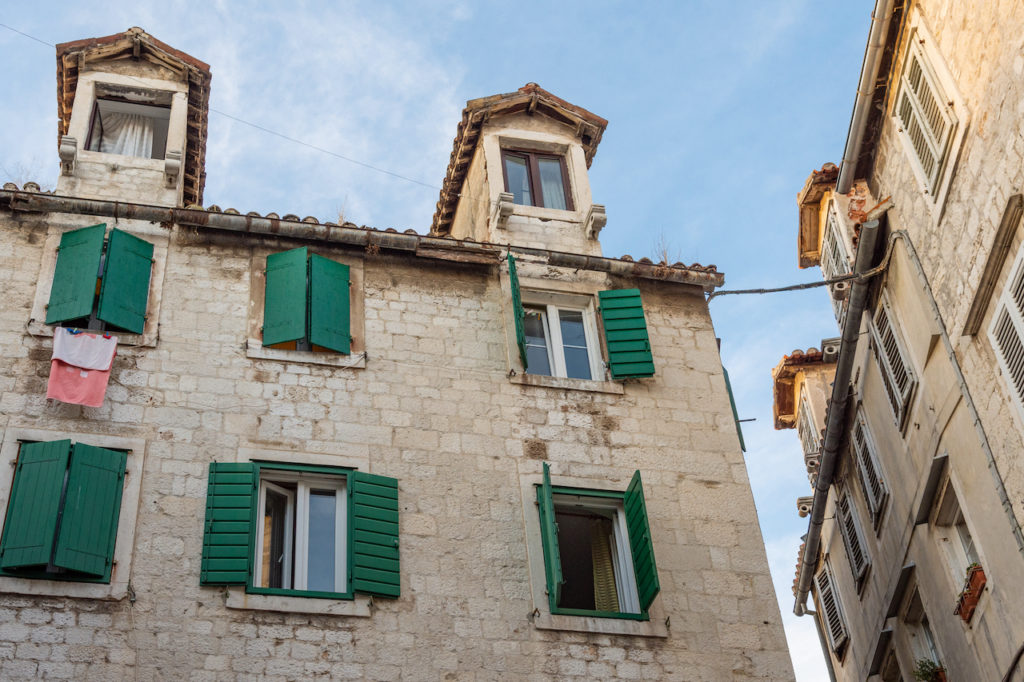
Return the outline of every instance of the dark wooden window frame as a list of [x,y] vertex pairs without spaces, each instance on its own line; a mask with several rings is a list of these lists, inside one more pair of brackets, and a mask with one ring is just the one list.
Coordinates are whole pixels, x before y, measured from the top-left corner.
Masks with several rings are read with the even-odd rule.
[[544,208],[538,160],[543,159],[558,160],[560,165],[562,182],[566,205],[566,210],[575,211],[566,161],[564,155],[534,150],[515,148],[503,148],[501,156],[504,191],[509,193],[508,177],[506,171],[506,157],[516,157],[527,161],[527,173],[533,202],[531,205]]

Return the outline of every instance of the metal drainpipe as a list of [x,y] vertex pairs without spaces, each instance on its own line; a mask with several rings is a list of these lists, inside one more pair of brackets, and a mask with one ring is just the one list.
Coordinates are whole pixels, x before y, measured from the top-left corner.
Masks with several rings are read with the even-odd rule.
[[876,0],[868,41],[863,62],[845,148],[837,182],[837,194],[848,194],[855,178],[856,160],[862,141],[875,87],[880,57],[893,10],[893,0]]
[[[850,295],[850,304],[843,327],[839,354],[827,416],[823,451],[815,487],[809,524],[802,559],[794,612],[798,617],[806,613],[805,605],[820,546],[820,533],[824,518],[829,489],[833,480],[844,428],[849,386],[860,329],[862,315],[866,306],[870,279],[854,279]],[[855,274],[862,275],[871,269],[880,222],[878,218],[862,224],[854,270]]]
[[892,233],[890,240],[901,239],[920,282],[926,293],[933,319],[939,329],[944,348],[955,374],[957,383],[974,426],[987,461],[987,466],[993,479],[1000,502],[1009,521],[1019,552],[1024,553],[1024,534],[1014,511],[992,451],[981,419],[970,393],[929,282],[915,248],[906,230],[899,230]]
[[811,615],[819,641],[821,647],[824,654],[824,658],[829,676],[830,682],[836,682],[835,672],[831,656],[829,652],[829,646],[822,628],[821,622],[816,618],[817,612],[809,610],[805,610],[806,615]]

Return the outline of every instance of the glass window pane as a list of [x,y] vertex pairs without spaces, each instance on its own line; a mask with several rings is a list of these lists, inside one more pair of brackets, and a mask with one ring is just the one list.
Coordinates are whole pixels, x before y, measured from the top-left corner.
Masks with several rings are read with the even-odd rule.
[[265,498],[265,505],[263,521],[263,529],[261,587],[288,588],[292,586],[284,584],[285,562],[291,560],[286,555],[285,541],[288,500],[287,496],[267,488]]
[[548,376],[552,375],[548,351],[548,345],[545,327],[544,312],[534,309],[525,309],[524,327],[527,350],[527,373]]
[[504,159],[505,170],[508,186],[508,191],[514,195],[513,203],[524,205],[534,205],[531,193],[527,161],[525,157],[506,155]]
[[560,159],[539,158],[538,163],[544,207],[565,210],[567,207]]
[[559,314],[560,326],[563,344],[567,346],[586,347],[586,338],[582,311],[560,309]]
[[586,348],[578,348],[564,347],[565,356],[566,372],[568,378],[587,379],[592,379],[588,354]]
[[336,591],[335,584],[336,505],[335,491],[313,490],[309,496],[309,524],[307,574],[307,590],[332,592]]

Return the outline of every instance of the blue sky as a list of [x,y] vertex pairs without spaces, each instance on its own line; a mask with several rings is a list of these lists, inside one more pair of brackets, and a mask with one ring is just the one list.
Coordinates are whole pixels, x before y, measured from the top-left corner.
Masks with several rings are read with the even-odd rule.
[[[221,0],[144,3],[115,0],[99,5],[37,2],[6,6],[0,21],[51,44],[118,32],[134,25],[212,65],[212,108],[424,183],[398,179],[286,141],[211,112],[205,202],[246,211],[290,213],[426,232],[465,100],[513,90],[530,81],[610,121],[590,171],[594,200],[607,206],[609,221],[601,236],[605,255],[652,255],[662,236],[674,260],[716,264],[726,275],[726,289],[775,286],[820,279],[819,270],[799,271],[796,265],[796,195],[811,170],[841,158],[872,8],[870,2],[754,1],[495,3],[446,1],[397,3],[357,2],[234,3]],[[795,432],[772,430],[770,370],[784,354],[838,334],[824,289],[767,296],[720,297],[710,306],[742,418],[757,418],[745,426],[748,469],[799,680],[823,680],[825,673],[811,619],[793,617],[790,584],[805,520],[797,518],[795,498],[810,493]],[[0,102],[0,181],[34,179],[52,188],[57,176],[54,49],[0,28],[0,59],[5,65],[5,96]]]

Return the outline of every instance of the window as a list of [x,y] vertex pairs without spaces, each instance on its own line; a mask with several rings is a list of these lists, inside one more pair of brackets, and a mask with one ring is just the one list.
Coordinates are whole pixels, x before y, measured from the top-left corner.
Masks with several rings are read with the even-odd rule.
[[810,456],[818,456],[820,452],[820,443],[821,437],[819,429],[815,425],[809,402],[805,392],[801,390],[801,396],[798,419],[798,435],[800,439],[803,452],[805,459]]
[[1013,397],[1019,415],[1024,419],[1024,250],[1020,251],[1013,266],[1009,280],[997,304],[989,330],[989,338],[995,350],[1001,372]]
[[349,266],[308,252],[307,246],[267,256],[262,341],[262,346],[279,349],[313,351],[333,351],[347,355],[351,352],[350,301],[350,285]]
[[940,664],[940,658],[933,633],[930,627],[929,619],[924,609],[919,591],[915,588],[905,610],[903,618],[904,622],[907,626],[910,642],[910,647],[916,664],[920,664],[922,660],[934,662],[936,666]]
[[26,578],[110,583],[127,458],[126,452],[62,440],[43,442],[25,442],[20,445],[0,545],[0,573]]
[[255,462],[251,463],[212,463],[210,469],[201,576],[202,585],[244,585],[248,593],[350,599],[355,592],[397,598],[400,593],[398,534],[398,491],[396,479],[331,467]]
[[863,588],[870,561],[853,503],[847,491],[837,489],[835,507],[837,524],[844,544],[854,580],[859,593]]
[[867,424],[866,417],[863,411],[859,409],[855,419],[853,431],[853,444],[856,464],[874,527],[877,528],[881,520],[888,494],[885,486],[876,452],[876,447]]
[[826,632],[833,652],[838,656],[843,652],[848,641],[848,630],[839,597],[834,588],[834,579],[831,568],[826,558],[819,573],[815,577],[815,581],[819,604],[818,612],[822,619],[823,628]]
[[937,502],[934,523],[938,532],[938,537],[947,558],[956,588],[959,589],[967,573],[968,567],[981,563],[977,547],[960,504],[951,479],[947,478]]
[[880,672],[881,682],[904,682],[904,678],[897,658],[894,650],[890,650],[886,656]]
[[170,106],[155,106],[112,97],[97,99],[93,109],[88,141],[86,150],[144,158],[161,159],[165,158],[170,110]]
[[563,156],[532,151],[514,150],[502,150],[502,159],[505,191],[513,194],[515,204],[565,210],[574,210],[565,160]]
[[[563,295],[550,292],[530,291],[524,296],[520,288],[515,258],[510,253],[507,258],[517,345],[523,370],[529,374],[581,379],[604,380],[604,369],[601,362],[596,320],[589,297],[576,295]],[[654,366],[642,301],[638,289],[598,291],[599,308],[608,356],[607,368],[613,380],[654,376]]]
[[875,358],[879,368],[896,424],[901,430],[904,425],[916,382],[916,378],[910,363],[903,339],[897,326],[897,321],[884,291],[874,315],[871,331]]
[[[827,216],[821,253],[821,268],[823,276],[826,280],[845,275],[850,274],[852,270],[844,239],[842,235],[834,201],[828,201]],[[833,310],[840,327],[844,324],[846,307],[844,301],[834,296],[830,296]]]
[[942,88],[922,45],[925,39],[920,36],[920,27],[910,37],[894,111],[899,124],[899,130],[911,152],[915,167],[923,182],[926,192],[937,195],[937,189],[950,153],[958,122],[953,110],[952,102]]
[[105,223],[66,232],[61,237],[46,313],[46,323],[95,330],[114,330],[142,334],[146,324],[154,246],[149,242],[116,228],[107,237]]
[[536,487],[549,607],[552,614],[577,615],[647,620],[649,607],[660,590],[640,473],[636,472],[625,492],[597,491],[551,486],[549,465],[543,465],[543,483]]

